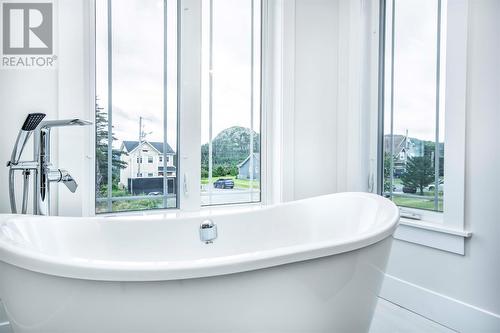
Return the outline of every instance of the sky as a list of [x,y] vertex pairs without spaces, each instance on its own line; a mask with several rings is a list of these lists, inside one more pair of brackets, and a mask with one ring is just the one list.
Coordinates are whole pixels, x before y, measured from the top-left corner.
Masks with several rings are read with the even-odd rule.
[[[147,139],[151,141],[163,141],[164,105],[164,91],[167,93],[167,140],[175,150],[177,137],[176,72],[176,1],[167,1],[167,89],[164,89],[164,0],[114,0],[113,5],[113,81],[113,121],[115,137],[119,139],[114,145],[118,147],[122,140],[137,140],[139,135],[139,117],[144,117],[144,131],[148,133]],[[437,0],[396,0],[395,19],[396,25],[394,83],[394,134],[405,134],[406,130],[411,137],[427,140],[435,140],[436,58]],[[250,127],[253,113],[253,127],[258,133],[260,120],[258,93],[254,95],[254,109],[251,113],[251,0],[213,0],[213,100],[212,138],[226,128],[233,126]],[[107,106],[107,51],[106,0],[99,0],[97,4],[97,91],[100,106]],[[208,98],[209,48],[209,1],[203,1],[202,84],[202,122],[201,145],[209,140]],[[386,115],[390,109],[390,60],[386,62]],[[444,103],[441,101],[440,141],[444,141]],[[258,68],[260,64],[256,61],[254,74],[255,80],[254,92],[258,91]],[[388,30],[387,51],[390,54],[391,22],[388,14]],[[260,53],[258,40],[256,40],[254,54]],[[386,117],[386,133],[389,133],[389,117]],[[260,25],[257,17],[254,22],[256,27]],[[442,74],[442,87],[446,84]],[[393,1],[388,1],[389,10]],[[260,33],[256,28],[256,37]]]
[[[175,149],[177,138],[176,56],[177,34],[176,1],[166,1],[167,11],[167,69],[167,89],[164,89],[164,0],[122,0],[112,2],[112,51],[113,65],[112,86],[114,135],[119,140],[113,144],[118,147],[122,140],[139,140],[139,117],[143,117],[144,132],[148,133],[146,139],[152,141],[163,141],[164,113],[164,90],[167,94],[167,136],[169,144]],[[251,127],[251,76],[252,72],[251,59],[251,0],[214,0],[213,41],[213,96],[213,115],[212,119],[213,137],[226,128],[233,126]],[[107,85],[107,51],[106,0],[100,0],[97,6],[97,71],[96,76],[99,105],[106,107],[108,102]],[[200,144],[209,142],[209,120],[208,115],[209,97],[209,63],[210,13],[208,1],[203,1],[202,84],[202,138]],[[259,133],[259,110],[254,107],[253,128]],[[258,75],[259,62],[254,65],[254,75]],[[254,104],[259,105],[258,94],[254,94]],[[255,46],[253,54],[258,54],[261,50]],[[259,25],[258,18],[255,18],[255,27]],[[257,82],[253,88],[258,91]]]
[[[409,136],[421,139],[435,141],[436,95],[437,31],[437,0],[395,0],[395,18],[394,81],[394,134],[404,134],[408,131]],[[389,11],[387,18],[386,62],[385,129],[386,134],[390,133],[390,92],[391,64],[390,59],[392,30],[391,19],[392,1],[388,1]],[[440,141],[444,141],[444,98],[441,98],[440,107]],[[445,80],[444,70],[445,66],[444,58],[446,49],[442,45],[441,78],[441,90],[444,90]],[[441,26],[445,27],[446,19],[445,15]],[[444,9],[447,1],[442,1]],[[445,36],[445,29],[441,36]]]

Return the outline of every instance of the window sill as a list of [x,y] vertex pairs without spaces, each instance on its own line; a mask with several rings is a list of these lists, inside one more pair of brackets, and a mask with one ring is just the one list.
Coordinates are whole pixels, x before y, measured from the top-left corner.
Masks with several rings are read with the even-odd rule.
[[422,221],[417,222],[411,219],[401,218],[400,224],[394,235],[394,238],[400,240],[444,251],[462,255],[465,255],[465,239],[471,237],[472,233],[468,231],[446,227],[433,223]]
[[215,214],[222,215],[243,212],[257,210],[261,209],[266,206],[266,205],[261,202],[256,202],[252,203],[241,203],[206,206],[202,206],[196,211],[183,210],[179,208],[159,209],[136,211],[131,211],[115,212],[96,214],[99,217],[129,217],[152,216],[161,216],[165,219],[173,219],[183,217],[202,217]]

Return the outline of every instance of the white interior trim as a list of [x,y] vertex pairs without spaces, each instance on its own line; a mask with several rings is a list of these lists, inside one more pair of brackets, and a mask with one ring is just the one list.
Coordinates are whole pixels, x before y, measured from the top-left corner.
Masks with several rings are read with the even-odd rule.
[[96,64],[96,17],[95,13],[96,7],[95,0],[88,1],[88,13],[87,17],[88,23],[88,28],[84,39],[85,43],[85,48],[88,50],[87,59],[84,59],[87,67],[87,79],[86,86],[88,90],[88,105],[86,109],[86,115],[89,120],[93,122],[92,129],[88,131],[90,137],[86,141],[84,149],[85,151],[85,166],[84,170],[88,185],[88,193],[83,196],[82,205],[83,216],[95,216],[96,207],[95,206],[95,200],[96,184],[95,180],[96,174],[95,150],[96,140],[95,128],[96,78],[95,72]]
[[444,212],[443,221],[448,226],[460,229],[464,229],[465,199],[466,121],[467,57],[468,5],[466,0],[448,1],[447,9],[446,64],[446,80],[445,103],[446,107],[445,126],[445,160],[444,164],[445,178],[450,181],[445,181]]
[[394,235],[395,239],[409,242],[452,253],[461,255],[465,255],[465,239],[470,237],[472,233],[456,229],[452,229],[435,225],[435,223],[415,222],[403,219],[400,224]]
[[[59,2],[58,14],[60,25],[66,28],[59,31],[59,49],[58,59],[59,67],[57,79],[58,84],[57,103],[58,108],[57,119],[80,118],[94,122],[95,95],[94,90],[94,51],[95,47],[94,38],[94,1],[88,2]],[[52,186],[55,195],[53,200],[57,208],[55,214],[65,216],[83,216],[94,215],[94,176],[95,172],[94,155],[95,131],[93,125],[79,128],[58,128],[53,131],[54,139],[53,148],[55,165],[60,168],[69,170],[79,184],[77,191],[69,195],[67,189],[63,186],[54,184]],[[74,13],[74,15],[62,15],[62,13]]]
[[[446,25],[442,30],[446,35],[443,39],[446,43],[446,71],[445,108],[446,112],[445,121],[445,172],[447,181],[445,182],[444,213],[440,213],[403,207],[402,210],[419,216],[420,221],[402,219],[400,227],[396,233],[394,238],[442,250],[464,255],[464,239],[471,236],[470,232],[465,230],[464,214],[465,200],[465,168],[466,112],[467,30],[468,13],[467,0],[447,1],[446,14]],[[375,126],[373,121],[371,126]]]
[[281,86],[281,111],[279,112],[281,127],[282,170],[281,193],[281,202],[291,201],[295,199],[295,172],[293,160],[295,162],[295,134],[294,132],[295,124],[295,55],[296,51],[295,42],[296,5],[295,0],[280,0],[281,14],[280,30],[281,38],[280,49],[281,74],[279,78],[276,78]]
[[272,67],[272,54],[270,54],[273,37],[269,27],[270,25],[270,10],[268,0],[262,0],[261,35],[261,88],[259,92],[261,95],[261,150],[261,203],[271,204],[275,201],[274,194],[272,190],[274,182],[275,174],[272,167],[274,148],[270,143],[274,141],[274,124],[272,116],[273,104],[272,94],[273,92],[272,80],[273,76]]
[[180,39],[178,55],[179,79],[178,91],[179,95],[179,140],[178,163],[180,171],[177,175],[180,186],[178,196],[179,206],[182,210],[195,211],[200,209],[201,198],[200,190],[201,176],[200,172],[201,156],[200,152],[201,134],[201,46],[202,42],[201,7],[201,0],[182,0],[179,5],[178,12],[179,28],[178,35]]
[[400,224],[417,228],[425,229],[426,230],[444,233],[463,237],[468,238],[472,236],[472,232],[462,229],[456,229],[445,226],[442,226],[435,223],[426,222],[422,221],[417,221],[409,219],[401,218]]
[[496,314],[475,306],[433,291],[400,279],[391,275],[386,274],[380,296],[382,298],[399,305],[416,313],[460,332],[498,332],[500,325],[500,314]]

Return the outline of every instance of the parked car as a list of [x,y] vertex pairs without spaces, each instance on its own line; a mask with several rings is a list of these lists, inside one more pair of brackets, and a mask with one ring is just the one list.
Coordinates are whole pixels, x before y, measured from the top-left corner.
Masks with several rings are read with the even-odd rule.
[[[441,180],[439,183],[438,187],[438,191],[441,192],[444,190],[444,181]],[[425,189],[432,192],[433,192],[435,187],[435,184],[431,184]]]
[[150,192],[149,191],[148,196],[158,196],[162,195],[162,192],[159,192],[155,191],[154,192]]
[[223,178],[216,180],[213,184],[214,188],[229,189],[233,189],[234,187],[234,182],[232,179],[228,179]]
[[416,194],[417,190],[415,187],[412,187],[404,186],[402,190],[404,192],[402,193]]

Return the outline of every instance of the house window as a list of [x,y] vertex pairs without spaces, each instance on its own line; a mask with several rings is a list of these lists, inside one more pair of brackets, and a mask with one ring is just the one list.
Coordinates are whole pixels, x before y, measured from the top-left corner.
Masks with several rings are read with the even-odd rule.
[[406,0],[393,2],[388,6],[389,12],[386,28],[388,32],[386,42],[385,120],[383,137],[384,147],[383,156],[384,170],[383,193],[403,209],[407,208],[428,211],[443,212],[445,173],[444,167],[445,151],[445,109],[444,104],[446,43],[443,33],[444,20],[443,0]]
[[416,220],[442,224],[449,230],[454,229],[459,233],[464,230],[465,147],[467,44],[467,6],[465,0],[388,0],[385,3],[385,28],[382,34],[385,47],[382,51],[385,56],[381,72],[384,81],[380,96],[384,124],[381,130],[382,152],[380,157],[381,171],[380,191],[400,206],[402,218],[409,217],[414,225]]
[[202,2],[202,118],[201,147],[201,205],[208,205],[259,202],[261,198],[260,184],[261,120],[261,2],[257,0],[211,0]]
[[[138,0],[96,0],[96,7],[96,162],[96,213],[102,213],[161,208],[179,208],[194,209],[206,205],[261,202],[261,26],[262,0],[212,0],[202,1],[201,11],[178,10],[176,1]],[[154,157],[149,154],[159,154],[158,174],[164,180],[158,184],[155,179],[137,179],[149,177]],[[216,187],[214,181],[225,178],[224,188]],[[153,198],[146,193],[157,192],[159,187],[163,189],[162,194]],[[201,120],[201,131],[193,133],[192,128],[199,128]],[[129,24],[133,9],[134,25]],[[176,156],[179,151],[183,151],[183,159]],[[177,61],[177,55],[183,56],[182,61]],[[184,89],[177,89],[178,82]],[[197,158],[201,153],[201,164]]]
[[[151,152],[160,153],[167,151],[175,155],[178,150],[177,103],[177,1],[140,0],[96,0],[96,51],[95,55],[96,95],[96,188],[95,213],[103,213],[160,208],[178,208],[177,190],[167,191],[171,184],[166,176],[157,183],[142,177],[150,177],[154,174],[144,171],[143,159]],[[163,188],[162,195],[152,197],[145,195],[150,192],[159,192],[158,188]],[[153,156],[147,156],[148,163],[153,163]],[[135,24],[129,24],[132,16]]]

